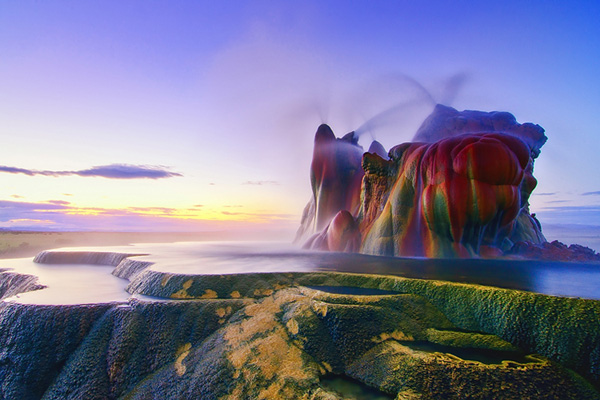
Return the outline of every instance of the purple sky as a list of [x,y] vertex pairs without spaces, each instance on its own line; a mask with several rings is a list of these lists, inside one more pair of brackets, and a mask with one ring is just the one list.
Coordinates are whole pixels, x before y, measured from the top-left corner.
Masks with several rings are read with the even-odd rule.
[[[372,134],[388,148],[410,139],[435,102],[444,102],[459,109],[504,110],[512,112],[518,121],[542,124],[549,138],[535,167],[539,185],[532,198],[532,209],[544,223],[586,225],[593,235],[600,223],[600,174],[596,174],[600,97],[600,2],[508,1],[498,2],[392,1],[225,1],[221,2],[117,1],[4,1],[0,5],[0,227],[54,229],[203,230],[219,226],[255,226],[293,230],[310,195],[308,175],[314,131],[320,122],[328,122],[339,137],[387,109],[402,103],[406,107],[367,126],[373,128],[364,135],[365,147]],[[67,174],[29,174],[61,171]]]

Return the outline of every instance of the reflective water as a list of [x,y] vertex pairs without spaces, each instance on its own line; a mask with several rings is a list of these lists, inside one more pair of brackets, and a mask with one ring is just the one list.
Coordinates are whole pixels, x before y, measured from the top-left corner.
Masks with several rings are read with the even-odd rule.
[[506,351],[475,348],[462,348],[451,346],[442,345],[424,341],[414,341],[410,342],[402,342],[403,345],[414,350],[431,353],[440,353],[451,354],[464,360],[475,361],[487,364],[500,364],[506,361],[512,361],[523,364],[527,363],[538,362],[538,360],[530,358],[527,354],[519,351]]
[[[139,244],[128,246],[77,248],[77,250],[106,251],[151,254],[135,258],[153,262],[152,269],[168,272],[187,274],[229,274],[255,272],[296,272],[329,271],[394,275],[411,278],[432,279],[469,283],[524,290],[553,295],[600,299],[600,265],[590,264],[532,261],[491,260],[415,259],[380,257],[341,253],[306,252],[284,243],[252,242],[187,242],[162,244]],[[39,276],[42,284],[48,285],[50,289],[22,294],[10,301],[44,304],[66,304],[123,301],[130,297],[124,290],[128,282],[110,275],[114,267],[54,264],[50,265],[34,264],[31,259],[0,260],[0,269],[13,269],[20,272]]]
[[321,385],[328,391],[333,392],[342,398],[348,400],[390,400],[395,398],[376,389],[370,387],[358,381],[343,375],[327,375],[321,378]]
[[17,302],[25,304],[88,304],[112,302],[125,302],[131,296],[124,290],[129,282],[118,278],[110,274],[115,267],[109,266],[94,266],[77,264],[65,265],[61,264],[45,265],[33,263],[32,258],[24,258],[20,259],[10,259],[0,260],[0,269],[5,269],[39,277],[39,283],[46,286],[46,289],[22,293],[3,300]]

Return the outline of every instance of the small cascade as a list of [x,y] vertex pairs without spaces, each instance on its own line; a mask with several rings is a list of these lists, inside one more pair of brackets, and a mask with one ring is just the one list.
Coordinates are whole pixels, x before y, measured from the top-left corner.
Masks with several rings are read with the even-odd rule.
[[133,259],[125,258],[118,265],[111,274],[119,278],[131,280],[137,275],[144,270],[154,264],[154,263],[146,261],[142,261]]
[[122,253],[110,252],[78,251],[42,251],[32,260],[36,263],[45,264],[80,264],[103,265],[118,266],[125,258],[136,256],[144,256],[149,254]]

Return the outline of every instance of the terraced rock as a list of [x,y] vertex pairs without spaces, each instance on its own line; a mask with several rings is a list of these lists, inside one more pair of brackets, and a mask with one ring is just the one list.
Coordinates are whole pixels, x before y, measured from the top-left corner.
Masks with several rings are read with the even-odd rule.
[[127,291],[140,297],[123,303],[65,306],[47,306],[1,303],[0,313],[0,399],[137,399],[158,398],[181,399],[332,399],[353,398],[350,393],[330,382],[349,379],[362,391],[377,391],[379,398],[414,399],[528,399],[598,399],[600,347],[600,301],[561,298],[490,287],[384,276],[332,273],[306,273],[215,275],[181,275],[157,271],[110,256],[120,270],[119,275],[132,279]]

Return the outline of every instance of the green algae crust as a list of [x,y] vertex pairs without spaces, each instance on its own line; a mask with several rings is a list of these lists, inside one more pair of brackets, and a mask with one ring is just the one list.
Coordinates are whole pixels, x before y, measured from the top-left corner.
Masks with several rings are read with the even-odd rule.
[[[553,399],[598,399],[599,364],[600,302],[574,298],[562,298],[493,287],[362,274],[332,273],[300,273],[220,275],[179,275],[146,270],[134,276],[128,289],[131,293],[155,296],[155,300],[131,299],[128,303],[85,306],[41,306],[6,303],[0,304],[0,341],[5,344],[0,353],[0,394],[2,398],[39,399],[115,398],[234,399],[240,398],[291,399],[335,399],[340,397],[320,384],[320,379],[329,374],[346,375],[397,398],[444,399],[448,398]],[[387,290],[388,294],[366,295],[337,294],[318,289],[332,286]],[[492,352],[498,361],[474,360],[466,356],[471,351]]]

